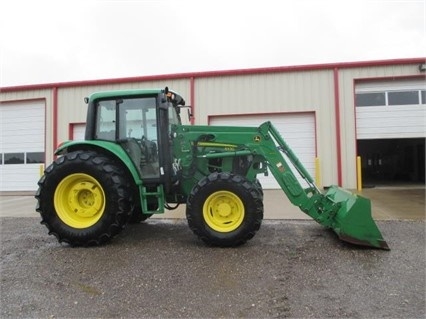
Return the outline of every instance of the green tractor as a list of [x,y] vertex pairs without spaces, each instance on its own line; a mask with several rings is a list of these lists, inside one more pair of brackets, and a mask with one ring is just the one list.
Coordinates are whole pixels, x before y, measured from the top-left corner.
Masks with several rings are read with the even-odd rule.
[[[290,201],[319,223],[334,230],[342,240],[356,244],[385,249],[389,249],[371,216],[370,200],[354,195],[336,186],[332,186],[324,194],[320,191],[307,171],[271,123],[267,121],[258,127],[234,127],[182,125],[181,114],[185,109],[185,101],[181,96],[167,88],[163,89],[110,91],[95,93],[85,99],[88,106],[85,141],[69,141],[60,145],[55,153],[57,157],[38,182],[39,188],[35,197],[38,202],[36,210],[41,214],[42,222],[58,240],[74,246],[86,246],[103,244],[115,236],[130,222],[138,222],[176,207],[180,204],[186,204],[186,216],[190,229],[203,241],[209,245],[224,247],[241,245],[253,237],[260,227],[263,219],[263,190],[256,175],[271,172]],[[308,187],[302,187],[295,174],[299,174],[306,182]]]

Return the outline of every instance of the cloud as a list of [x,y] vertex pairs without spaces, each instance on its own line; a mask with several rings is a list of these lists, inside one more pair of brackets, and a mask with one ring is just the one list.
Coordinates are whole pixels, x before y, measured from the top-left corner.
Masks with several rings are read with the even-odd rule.
[[311,1],[307,0],[293,1],[252,0],[240,1],[151,0],[127,1],[76,0],[72,1],[10,1],[1,2],[0,11],[4,13],[0,21],[1,75],[0,86],[160,74],[258,67],[417,57],[425,55],[425,1]]

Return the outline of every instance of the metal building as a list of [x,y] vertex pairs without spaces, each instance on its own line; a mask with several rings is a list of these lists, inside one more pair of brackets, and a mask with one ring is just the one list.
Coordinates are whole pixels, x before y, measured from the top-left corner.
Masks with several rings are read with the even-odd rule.
[[[309,65],[176,74],[114,79],[4,87],[0,88],[0,192],[36,190],[41,166],[52,161],[55,147],[62,141],[70,139],[80,139],[84,137],[86,106],[82,99],[95,91],[136,88],[161,88],[167,86],[180,93],[193,108],[193,124],[226,125],[257,125],[268,120],[274,123],[307,168],[322,187],[334,184],[354,190],[357,186],[357,156],[360,156],[364,185],[379,184],[391,185],[409,183],[425,184],[426,93],[425,74],[426,65],[425,58],[406,59]],[[262,177],[261,181],[265,188],[279,188],[271,177]]]

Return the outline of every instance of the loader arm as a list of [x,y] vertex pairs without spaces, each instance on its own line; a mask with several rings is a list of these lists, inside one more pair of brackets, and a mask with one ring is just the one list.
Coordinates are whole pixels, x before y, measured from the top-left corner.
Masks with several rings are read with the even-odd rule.
[[[378,228],[371,216],[371,205],[368,199],[353,194],[337,186],[331,186],[328,191],[324,194],[319,190],[311,176],[271,122],[265,122],[257,128],[243,127],[215,127],[203,126],[183,127],[179,128],[175,145],[175,152],[180,153],[178,157],[183,159],[182,164],[185,172],[193,172],[187,178],[196,178],[197,174],[202,175],[200,161],[204,160],[225,159],[245,156],[260,158],[265,163],[288,198],[290,202],[323,226],[333,229],[342,240],[355,244],[385,249],[389,249]],[[303,188],[295,174],[300,175],[306,182],[309,187]],[[219,170],[230,170],[230,168],[223,165]],[[254,173],[265,172],[260,170]]]
[[[265,159],[269,169],[282,189],[284,191],[291,203],[300,208],[304,212],[316,220],[321,221],[327,213],[323,212],[319,207],[322,199],[322,194],[314,182],[311,176],[273,125],[269,122],[265,122],[259,127],[259,131],[266,142],[260,143],[258,147],[254,148],[253,151],[261,154]],[[307,182],[308,188],[303,188],[292,171],[291,166],[295,169],[298,174]],[[285,159],[284,154],[286,155],[288,161]]]
[[[277,130],[270,122],[265,122],[258,128],[265,138],[270,134],[280,152],[267,154],[263,154],[268,163],[268,167],[291,202],[299,207],[300,209],[322,225],[333,229],[340,239],[354,244],[379,248],[389,250],[388,246],[376,224],[372,218],[370,200],[361,196],[353,194],[337,186],[331,186],[327,192],[323,195],[314,183],[313,179],[296,156]],[[281,156],[281,152],[285,154],[292,165],[299,174],[307,183],[310,187],[303,189],[290,168],[284,157]]]

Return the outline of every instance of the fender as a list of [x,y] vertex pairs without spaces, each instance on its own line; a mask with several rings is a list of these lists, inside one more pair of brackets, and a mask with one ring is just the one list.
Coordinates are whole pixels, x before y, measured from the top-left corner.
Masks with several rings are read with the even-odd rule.
[[138,171],[133,162],[127,153],[123,149],[120,145],[115,142],[95,140],[82,140],[78,141],[67,141],[60,144],[53,154],[57,155],[61,155],[65,153],[79,150],[96,149],[102,149],[103,152],[111,154],[117,158],[128,170],[132,176],[136,185],[141,188],[142,184],[142,181]]

